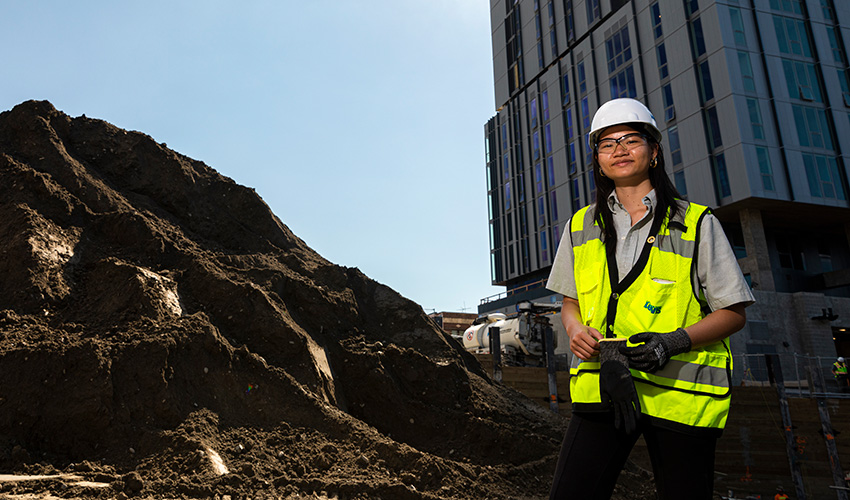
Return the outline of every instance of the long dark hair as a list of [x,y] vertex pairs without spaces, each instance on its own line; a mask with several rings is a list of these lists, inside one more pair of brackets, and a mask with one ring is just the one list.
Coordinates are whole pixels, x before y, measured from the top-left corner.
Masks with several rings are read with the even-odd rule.
[[[666,172],[662,145],[651,134],[647,133],[645,127],[640,124],[628,124],[636,130],[643,132],[650,147],[657,152],[656,158],[657,162],[656,166],[649,169],[649,178],[656,194],[656,205],[654,215],[672,218],[682,210],[675,200],[682,197],[674,186]],[[596,203],[594,213],[594,220],[602,227],[603,241],[606,246],[612,245],[616,248],[617,237],[613,222],[613,217],[607,202],[608,197],[615,188],[614,182],[609,178],[602,175],[594,144],[593,167],[593,172],[596,189]]]

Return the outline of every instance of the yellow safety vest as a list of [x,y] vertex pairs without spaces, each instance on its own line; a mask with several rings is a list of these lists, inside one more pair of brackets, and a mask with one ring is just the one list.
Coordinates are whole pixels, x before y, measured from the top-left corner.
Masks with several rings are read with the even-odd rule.
[[[586,207],[573,216],[570,226],[578,300],[584,324],[596,329],[608,337],[627,337],[640,332],[670,332],[696,323],[705,316],[704,303],[695,295],[691,278],[691,269],[696,263],[700,222],[709,209],[689,202],[683,219],[680,214],[668,223],[657,215],[637,263],[620,283],[614,254],[607,256],[601,229],[593,219],[593,211]],[[725,424],[730,404],[732,358],[727,342],[723,340],[672,357],[663,368],[653,374],[631,369],[643,414],[659,425],[680,430],[720,434]],[[574,411],[602,411],[608,407],[600,398],[598,357],[585,362],[574,355],[571,368],[570,388]]]
[[840,374],[847,374],[848,372],[848,368],[846,364],[835,362],[833,366],[835,371]]

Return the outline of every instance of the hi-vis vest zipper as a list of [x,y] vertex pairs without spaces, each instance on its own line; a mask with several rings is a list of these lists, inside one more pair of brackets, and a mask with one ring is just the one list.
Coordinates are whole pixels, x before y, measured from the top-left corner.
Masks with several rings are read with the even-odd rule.
[[[584,324],[596,329],[607,337],[627,338],[634,334],[647,331],[665,333],[696,323],[705,316],[692,285],[691,270],[696,263],[700,221],[709,210],[704,206],[688,203],[684,218],[678,217],[667,223],[655,220],[640,257],[631,272],[619,283],[614,255],[609,256],[615,263],[610,270],[600,227],[594,222],[592,212],[587,206],[572,217],[570,226],[578,300]],[[719,433],[725,425],[730,403],[732,358],[727,342],[723,340],[673,357],[663,368],[653,374],[631,369],[643,413],[659,425],[676,429]],[[607,408],[601,401],[599,386],[599,363],[597,357],[585,362],[574,356],[571,368],[570,391],[574,411],[598,411]]]

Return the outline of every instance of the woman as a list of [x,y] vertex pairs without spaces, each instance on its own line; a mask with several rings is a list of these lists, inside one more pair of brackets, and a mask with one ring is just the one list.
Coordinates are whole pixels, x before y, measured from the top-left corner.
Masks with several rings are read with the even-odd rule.
[[593,118],[589,140],[593,147],[596,203],[577,212],[568,223],[570,231],[560,245],[546,288],[564,295],[561,318],[568,334],[573,355],[570,384],[573,413],[561,450],[551,492],[551,499],[609,499],[619,474],[637,438],[644,435],[660,499],[711,499],[715,446],[728,414],[732,357],[725,339],[745,325],[745,309],[754,299],[719,223],[706,207],[683,201],[665,173],[660,132],[649,109],[634,99],[615,99],[602,105]]

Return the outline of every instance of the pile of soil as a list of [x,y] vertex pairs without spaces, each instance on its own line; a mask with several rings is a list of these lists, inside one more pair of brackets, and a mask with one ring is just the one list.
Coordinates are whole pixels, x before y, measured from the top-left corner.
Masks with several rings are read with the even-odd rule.
[[[545,498],[566,421],[514,391],[493,382],[473,357],[428,320],[421,307],[357,270],[329,263],[293,234],[252,190],[138,132],[128,132],[100,120],[69,117],[44,101],[27,101],[0,115],[0,240],[0,469],[1,474],[42,474],[51,479],[0,482],[0,495],[56,495],[67,498],[338,498],[342,499]],[[646,493],[620,488],[623,498],[642,498]],[[641,470],[634,477],[647,482]]]

